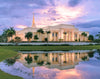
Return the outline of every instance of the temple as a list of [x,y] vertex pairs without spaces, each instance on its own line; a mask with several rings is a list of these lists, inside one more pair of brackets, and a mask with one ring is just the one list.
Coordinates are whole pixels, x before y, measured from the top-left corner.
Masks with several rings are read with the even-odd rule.
[[[33,34],[33,36],[31,40],[32,41],[45,41],[46,37],[48,40],[49,41],[88,41],[89,32],[83,32],[87,34],[86,36],[82,35],[83,31],[79,31],[77,28],[76,29],[74,25],[65,24],[61,24],[53,26],[48,26],[40,28],[36,27],[35,23],[34,14],[33,17],[32,26],[30,27],[25,28],[19,31],[16,31],[16,36],[20,37],[22,41],[27,41],[26,37],[25,39],[25,34],[29,32],[32,32]],[[43,29],[44,33],[43,34],[38,32],[39,29]],[[34,39],[34,36],[36,36],[37,34],[38,39],[36,39],[38,40]],[[49,35],[48,33],[47,35],[47,31],[50,31]]]

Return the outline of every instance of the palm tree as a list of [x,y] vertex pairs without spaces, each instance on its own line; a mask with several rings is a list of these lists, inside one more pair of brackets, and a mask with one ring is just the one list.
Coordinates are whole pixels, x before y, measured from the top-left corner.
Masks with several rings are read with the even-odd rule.
[[[43,29],[41,28],[36,31],[39,33],[39,37],[42,36],[40,34],[44,34],[44,32]],[[41,39],[43,39],[41,38]],[[43,41],[41,40],[41,41]]]
[[29,42],[30,42],[32,38],[33,35],[32,32],[29,32],[25,34],[25,39],[26,37]]
[[98,37],[100,40],[100,32],[97,32],[99,33],[95,36]]
[[12,36],[16,34],[16,31],[12,28],[14,27],[11,27],[5,30],[4,31],[2,35],[6,36],[8,39],[10,36],[12,41]]
[[3,33],[0,37],[1,37],[2,42],[7,42],[8,40],[7,35],[4,31]]
[[85,40],[86,35],[87,37],[87,33],[84,32],[80,34],[84,37],[84,42]]
[[65,35],[65,42],[66,40],[66,36],[67,32],[62,33]]
[[89,35],[88,40],[93,41],[94,40],[94,36],[93,35]]
[[48,37],[51,32],[50,31],[46,31],[47,35],[47,43],[48,41]]
[[34,35],[34,39],[37,40],[39,39],[37,35]]

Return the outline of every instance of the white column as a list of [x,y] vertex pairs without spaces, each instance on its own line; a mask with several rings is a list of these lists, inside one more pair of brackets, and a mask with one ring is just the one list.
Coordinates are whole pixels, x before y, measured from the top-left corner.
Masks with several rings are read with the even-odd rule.
[[66,53],[65,58],[65,59],[68,64],[68,53]]
[[72,61],[74,64],[74,59],[75,55],[74,54],[76,53],[72,53]]
[[70,41],[70,32],[68,32],[68,41]]
[[58,33],[58,40],[61,39],[60,30]]
[[54,31],[54,41],[56,41],[56,33]]
[[61,39],[64,39],[64,33],[63,35],[64,30],[62,28],[61,31]]
[[79,34],[77,32],[77,41],[79,41]]
[[63,65],[63,55],[61,55],[61,65]]
[[74,36],[74,31],[72,31],[72,41],[75,41]]
[[52,53],[49,53],[49,60],[52,64]]

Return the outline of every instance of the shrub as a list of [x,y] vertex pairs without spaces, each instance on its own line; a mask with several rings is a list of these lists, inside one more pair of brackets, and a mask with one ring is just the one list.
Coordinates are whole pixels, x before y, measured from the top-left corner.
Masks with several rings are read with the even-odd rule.
[[77,39],[74,40],[77,41]]
[[21,42],[21,38],[19,37],[15,37],[15,42]]
[[79,37],[79,41],[80,43],[80,39]]
[[65,63],[67,63],[67,61],[62,62]]
[[12,40],[8,42],[13,43],[16,42],[12,39]]
[[45,56],[48,56],[48,53],[45,53]]
[[45,38],[46,43],[48,40],[48,38]]
[[59,39],[60,42],[64,41],[62,40],[64,39]]
[[46,65],[51,65],[51,63],[49,62],[47,62]]

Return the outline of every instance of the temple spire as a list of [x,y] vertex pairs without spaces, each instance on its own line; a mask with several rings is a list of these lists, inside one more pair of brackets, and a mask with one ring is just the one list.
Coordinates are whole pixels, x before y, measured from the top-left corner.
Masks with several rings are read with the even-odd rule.
[[34,14],[33,12],[33,16],[32,27],[36,27],[35,23]]

